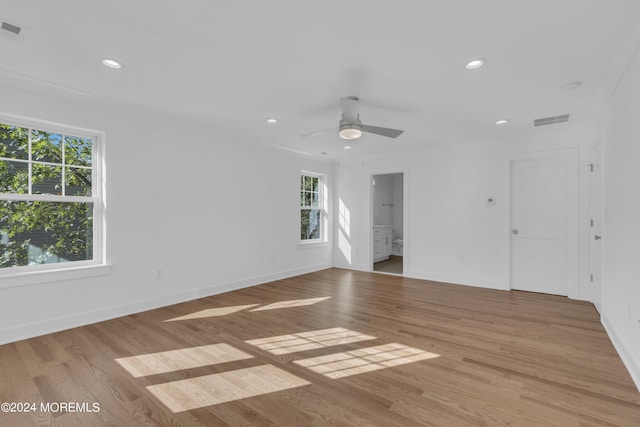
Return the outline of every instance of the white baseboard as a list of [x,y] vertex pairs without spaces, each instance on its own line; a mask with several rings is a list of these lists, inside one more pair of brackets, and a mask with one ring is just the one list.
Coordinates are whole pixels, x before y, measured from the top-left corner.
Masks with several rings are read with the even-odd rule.
[[160,296],[130,303],[93,310],[21,325],[5,329],[0,329],[0,345],[90,324],[166,306],[180,303],[200,298],[283,279],[324,269],[331,268],[332,264],[321,264],[243,279],[213,286]]
[[459,276],[429,272],[409,271],[404,274],[405,277],[432,281],[434,281],[469,286],[503,290],[509,290],[508,285],[502,284],[500,282],[483,279],[479,279],[468,277]]
[[[500,282],[481,279],[428,272],[412,271],[406,271],[403,275],[404,277],[425,280],[477,287],[488,288],[502,290],[510,290],[509,286],[506,284],[501,284]],[[334,267],[344,269],[368,272],[372,271],[364,264],[349,264],[341,262],[334,263]]]
[[637,360],[627,348],[616,332],[616,331],[612,323],[603,315],[601,315],[601,322],[620,357],[639,391],[640,391],[640,361]]
[[369,269],[366,264],[352,264],[337,262],[339,263],[334,263],[333,267],[343,269],[353,270],[357,271],[368,272],[370,271],[370,267]]

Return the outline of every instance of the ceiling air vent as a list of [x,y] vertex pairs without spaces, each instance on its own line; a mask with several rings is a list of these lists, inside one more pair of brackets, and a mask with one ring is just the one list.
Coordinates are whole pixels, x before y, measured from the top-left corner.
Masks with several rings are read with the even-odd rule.
[[564,115],[560,115],[551,117],[536,119],[534,121],[534,127],[561,123],[568,122],[570,115],[571,114],[562,114]]
[[1,19],[0,30],[0,35],[6,38],[13,40],[20,38],[24,35],[25,29],[19,26],[8,22]]

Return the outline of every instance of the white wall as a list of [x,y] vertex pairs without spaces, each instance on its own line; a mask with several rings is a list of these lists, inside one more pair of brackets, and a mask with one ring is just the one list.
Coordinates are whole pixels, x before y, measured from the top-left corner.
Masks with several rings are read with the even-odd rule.
[[373,213],[374,225],[393,225],[393,207],[388,205],[393,204],[393,175],[375,175],[375,184],[373,187]]
[[19,115],[106,132],[107,216],[107,257],[112,266],[111,273],[105,276],[14,287],[4,278],[0,292],[0,344],[28,337],[210,294],[332,266],[332,246],[299,249],[299,173],[302,169],[327,174],[330,185],[334,169],[331,163],[262,145],[221,137],[214,127],[191,123],[153,113],[97,107],[95,101],[45,87],[32,91],[18,85],[0,85],[0,112]]
[[637,53],[619,84],[604,115],[599,131],[604,150],[604,187],[603,191],[604,221],[603,233],[602,320],[613,342],[640,390],[640,170],[640,70],[640,57]]
[[[407,193],[407,207],[404,242],[404,270],[405,276],[502,289],[509,289],[510,210],[509,203],[510,160],[551,150],[568,149],[577,152],[576,161],[583,165],[577,178],[580,182],[580,228],[578,272],[569,294],[572,298],[588,299],[588,200],[583,196],[588,189],[587,160],[585,156],[593,136],[588,132],[551,136],[544,130],[540,130],[541,136],[537,141],[514,141],[479,147],[472,146],[444,151],[400,154],[390,156],[339,162],[336,168],[337,198],[350,210],[351,230],[347,245],[334,248],[335,265],[366,271],[370,270],[369,176],[383,170],[406,171],[404,178]],[[493,197],[497,201],[495,206],[486,206],[486,197]]]

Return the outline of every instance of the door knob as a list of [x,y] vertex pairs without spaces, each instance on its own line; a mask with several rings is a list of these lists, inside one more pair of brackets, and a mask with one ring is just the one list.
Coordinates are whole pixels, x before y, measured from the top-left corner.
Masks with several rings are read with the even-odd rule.
[[519,231],[517,229],[513,229],[512,232],[512,234],[517,235]]
[[594,240],[600,240],[601,238],[601,236],[599,235],[595,235],[594,238]]

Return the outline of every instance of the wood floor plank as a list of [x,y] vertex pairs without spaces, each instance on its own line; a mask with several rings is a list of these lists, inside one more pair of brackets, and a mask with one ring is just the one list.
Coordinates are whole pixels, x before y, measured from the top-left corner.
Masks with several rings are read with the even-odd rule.
[[15,345],[10,344],[0,346],[0,401],[4,402],[21,401],[26,398],[30,398],[38,393],[38,389],[25,363]]
[[555,296],[516,291],[500,291],[337,269],[329,269],[0,346],[0,400],[30,402],[99,402],[100,413],[40,412],[21,414],[0,413],[0,426],[161,426],[184,427],[225,426],[572,426],[640,426],[640,395],[606,334],[592,304]]

